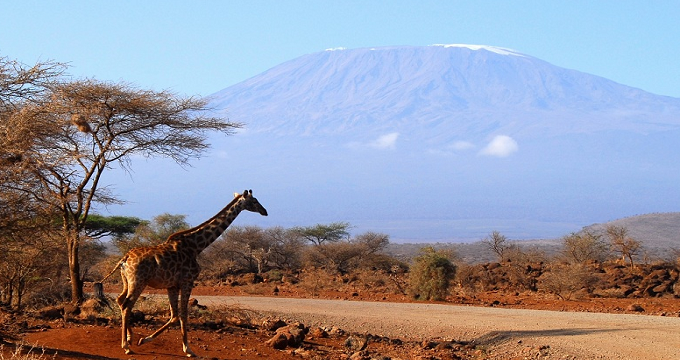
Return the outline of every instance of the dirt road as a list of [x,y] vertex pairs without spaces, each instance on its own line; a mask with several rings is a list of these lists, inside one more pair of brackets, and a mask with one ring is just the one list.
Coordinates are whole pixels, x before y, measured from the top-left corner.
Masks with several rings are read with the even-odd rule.
[[487,346],[501,352],[516,352],[528,347],[549,346],[556,358],[601,359],[680,359],[680,318],[656,316],[545,311],[412,303],[393,303],[264,297],[195,296],[201,304],[211,305],[222,304],[235,305],[260,312],[269,312],[288,320],[297,320],[307,325],[326,326],[336,326],[350,332],[368,333],[395,338],[422,340],[428,338],[436,338],[472,341],[481,346]]

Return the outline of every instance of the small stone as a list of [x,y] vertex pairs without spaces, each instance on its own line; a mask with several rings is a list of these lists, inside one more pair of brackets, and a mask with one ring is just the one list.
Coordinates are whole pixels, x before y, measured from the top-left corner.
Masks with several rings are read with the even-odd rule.
[[310,330],[310,336],[314,338],[327,338],[329,335],[326,331],[319,327]]
[[286,334],[282,333],[276,333],[275,336],[265,342],[265,344],[270,346],[274,348],[275,349],[281,350],[285,349],[288,345],[288,338]]
[[278,330],[278,329],[286,326],[287,324],[286,322],[280,319],[268,319],[264,321],[263,320],[262,326],[265,330],[270,331],[274,331]]
[[639,312],[644,312],[645,310],[641,305],[637,304],[632,304],[628,306],[626,310],[628,311]]
[[345,346],[350,350],[356,352],[360,351],[365,349],[367,345],[367,339],[365,338],[360,337],[356,336],[350,336],[346,339],[345,344]]

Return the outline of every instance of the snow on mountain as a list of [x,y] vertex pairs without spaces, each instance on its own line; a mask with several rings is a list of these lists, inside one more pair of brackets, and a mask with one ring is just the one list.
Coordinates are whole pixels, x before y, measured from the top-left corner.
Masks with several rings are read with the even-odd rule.
[[346,220],[356,226],[355,232],[372,231],[387,233],[395,241],[479,240],[496,229],[512,239],[560,237],[590,224],[643,213],[679,211],[680,195],[680,99],[656,95],[600,77],[554,66],[537,58],[508,49],[477,45],[433,45],[330,50],[301,56],[211,95],[211,105],[218,114],[247,126],[235,136],[213,138],[214,152],[187,171],[147,166],[137,170],[137,179],[163,171],[165,180],[148,185],[143,195],[161,202],[165,212],[189,214],[192,224],[206,219],[227,203],[228,193],[252,188],[271,216],[249,220],[263,226],[295,226]]
[[473,50],[485,50],[493,52],[498,54],[505,55],[526,56],[516,51],[511,49],[492,46],[482,45],[458,44],[435,44],[431,46],[440,46],[446,48],[467,48]]

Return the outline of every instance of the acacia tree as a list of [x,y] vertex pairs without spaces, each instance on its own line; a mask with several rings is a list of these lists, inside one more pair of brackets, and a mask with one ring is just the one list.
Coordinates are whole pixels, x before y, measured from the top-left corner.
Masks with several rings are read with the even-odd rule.
[[291,270],[299,270],[301,267],[301,254],[306,245],[304,240],[297,231],[290,229],[285,229],[282,227],[278,226],[276,227],[268,228],[264,230],[265,241],[270,244],[271,251],[269,255],[269,259],[276,268]]
[[114,238],[121,238],[129,234],[133,234],[136,230],[144,221],[136,217],[116,216],[104,216],[97,214],[90,214],[84,228],[85,234],[89,237],[95,239],[100,239],[111,235]]
[[627,258],[630,264],[630,268],[634,269],[634,258],[638,256],[642,245],[639,241],[629,236],[628,229],[622,226],[610,225],[606,227],[605,231],[610,241],[612,248],[621,255],[622,262],[625,263]]
[[59,212],[62,235],[66,242],[73,303],[79,303],[83,297],[83,280],[81,276],[79,253],[83,232],[93,204],[113,204],[122,202],[99,183],[102,175],[114,165],[129,170],[132,156],[139,155],[147,157],[168,157],[180,164],[187,164],[191,159],[198,158],[209,146],[206,141],[207,131],[220,131],[228,135],[242,125],[207,115],[206,101],[200,98],[184,97],[165,91],[142,90],[125,83],[111,83],[92,80],[80,80],[50,84],[48,93],[36,100],[25,104],[20,110],[13,113],[13,121],[23,127],[30,126],[36,131],[13,135],[28,137],[31,144],[21,158],[25,165],[24,176],[35,180],[39,187],[31,189],[36,198]]
[[389,235],[371,232],[368,232],[346,240],[338,240],[330,242],[325,242],[307,248],[304,253],[304,259],[307,264],[316,267],[321,267],[341,273],[346,273],[360,267],[382,250],[389,244]]
[[348,239],[350,235],[349,230],[351,226],[348,222],[336,222],[328,224],[318,224],[314,226],[302,227],[296,227],[292,230],[296,232],[304,239],[317,246],[326,243],[332,243],[340,241],[343,239]]
[[261,273],[267,264],[273,245],[270,238],[265,236],[265,231],[261,228],[257,226],[235,226],[229,228],[217,243],[206,254],[202,260],[212,262],[218,262],[226,260],[250,272],[254,272]]
[[499,231],[494,230],[489,236],[481,241],[487,248],[495,253],[501,262],[505,260],[508,251],[514,247],[508,240],[506,236],[502,235]]
[[0,301],[20,308],[22,295],[31,287],[34,280],[43,278],[59,267],[54,250],[58,248],[49,236],[54,225],[51,220],[54,216],[51,208],[42,202],[39,195],[40,184],[35,178],[24,176],[28,163],[25,154],[31,147],[33,136],[49,130],[32,123],[17,121],[18,116],[26,106],[44,97],[49,91],[50,86],[56,83],[65,69],[65,65],[54,62],[43,62],[30,66],[0,56],[0,265]]
[[562,238],[563,246],[564,246],[563,253],[567,260],[572,263],[584,263],[588,261],[594,261],[601,262],[605,260],[608,252],[608,247],[604,240],[602,240],[602,235],[587,230],[582,232],[570,234]]
[[49,131],[34,123],[18,121],[18,116],[27,105],[36,102],[47,94],[50,86],[57,82],[66,67],[62,64],[51,62],[45,62],[30,66],[2,57],[0,61],[0,232],[4,230],[12,234],[26,227],[26,223],[40,216],[45,217],[46,209],[44,204],[34,195],[35,191],[26,191],[26,189],[38,189],[40,184],[32,178],[24,176],[24,171],[27,165],[25,154],[30,148],[34,134],[40,134],[44,131]]

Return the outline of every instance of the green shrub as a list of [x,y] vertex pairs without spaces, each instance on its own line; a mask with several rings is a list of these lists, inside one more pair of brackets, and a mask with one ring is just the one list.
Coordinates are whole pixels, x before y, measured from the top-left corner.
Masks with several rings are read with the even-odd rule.
[[414,299],[421,300],[444,300],[448,294],[449,285],[456,273],[456,267],[449,258],[448,254],[442,251],[437,251],[431,247],[422,248],[420,254],[414,260],[414,264],[410,267],[409,283],[409,292]]

